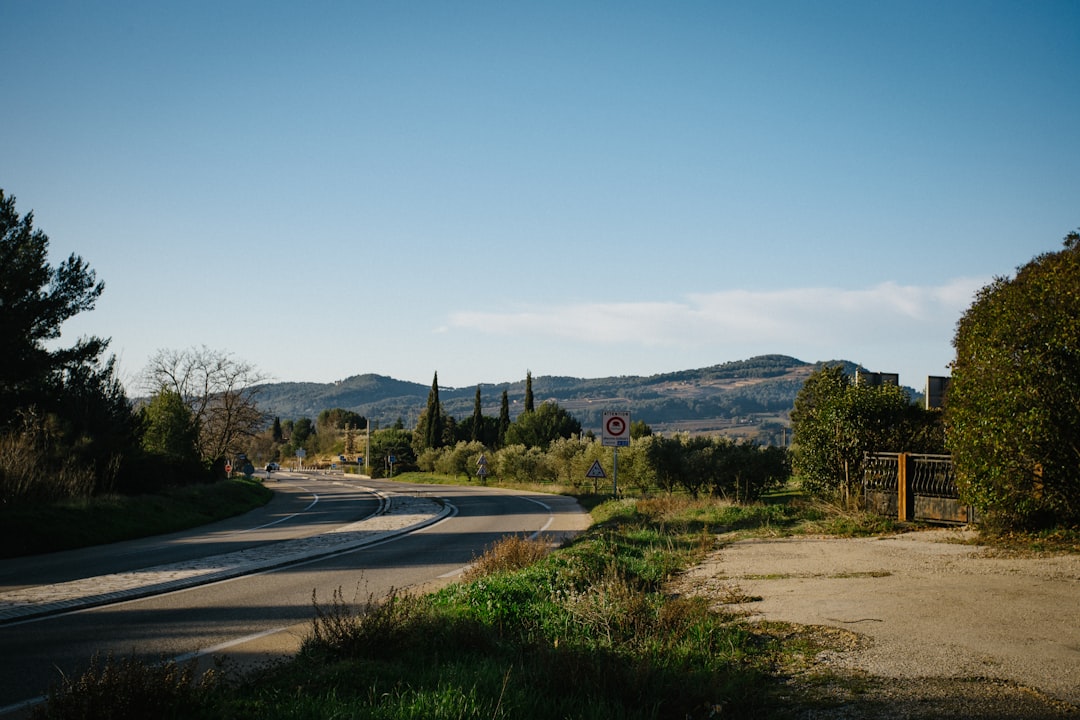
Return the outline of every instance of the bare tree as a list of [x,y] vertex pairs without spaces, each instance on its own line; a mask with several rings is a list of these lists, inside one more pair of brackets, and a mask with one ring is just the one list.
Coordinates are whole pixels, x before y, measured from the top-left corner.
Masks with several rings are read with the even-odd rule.
[[164,389],[177,393],[190,408],[197,431],[197,449],[203,461],[214,462],[238,451],[242,440],[258,432],[266,422],[266,416],[258,409],[256,398],[261,384],[268,378],[250,363],[234,359],[230,354],[203,347],[181,350],[158,350],[144,372],[144,385],[149,392],[156,393]]

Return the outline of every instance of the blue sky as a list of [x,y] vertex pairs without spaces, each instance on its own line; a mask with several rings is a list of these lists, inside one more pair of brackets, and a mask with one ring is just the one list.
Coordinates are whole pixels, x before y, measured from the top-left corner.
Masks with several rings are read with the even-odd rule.
[[927,375],[948,374],[955,323],[979,287],[1049,250],[1080,225],[1080,4],[1074,1],[822,2],[72,2],[0,0],[0,184],[50,237],[54,263],[74,251],[90,263],[107,287],[95,310],[65,324],[65,342],[84,333],[110,337],[124,378],[132,385],[154,351],[205,345],[253,363],[274,380],[327,382],[369,372],[457,387],[546,375],[650,375],[778,352],[811,361],[843,358],[901,376],[901,382],[921,389]]

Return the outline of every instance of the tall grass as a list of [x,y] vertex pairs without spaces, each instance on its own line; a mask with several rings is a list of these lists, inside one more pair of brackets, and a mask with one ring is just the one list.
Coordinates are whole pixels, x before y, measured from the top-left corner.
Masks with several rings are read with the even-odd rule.
[[183,664],[174,662],[148,663],[133,657],[117,658],[94,656],[87,670],[77,677],[65,678],[49,692],[47,703],[33,707],[30,716],[31,720],[85,720],[151,718],[162,720],[184,720],[211,716],[200,714],[207,707],[205,700],[218,679],[214,672],[198,673],[196,661]]

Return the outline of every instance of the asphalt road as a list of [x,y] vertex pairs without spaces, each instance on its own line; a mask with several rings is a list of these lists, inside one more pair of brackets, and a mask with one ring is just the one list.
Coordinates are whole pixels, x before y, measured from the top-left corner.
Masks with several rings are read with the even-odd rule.
[[[587,517],[572,499],[486,488],[418,485],[415,490],[444,499],[451,509],[450,515],[433,525],[345,553],[176,592],[0,626],[0,710],[40,696],[63,673],[78,673],[95,653],[132,654],[151,659],[222,655],[243,664],[293,652],[313,617],[312,594],[327,603],[338,588],[347,600],[360,602],[396,591],[448,582],[489,545],[506,534],[575,531],[587,526]],[[245,517],[236,525],[217,526],[136,545],[125,543],[67,557],[84,563],[93,556],[94,573],[155,563],[184,547],[185,551],[216,552],[248,542],[271,542],[289,526],[289,533],[306,533],[316,526],[321,532],[372,512],[373,495],[324,480],[305,480],[295,493],[284,480],[279,505]],[[63,559],[43,558],[41,577],[65,577]],[[408,492],[402,484],[363,480],[363,486]],[[316,494],[327,504],[317,512],[309,504]],[[237,538],[236,533],[256,533],[265,539]],[[0,577],[7,577],[13,571],[0,562]],[[264,523],[282,520],[271,527]]]

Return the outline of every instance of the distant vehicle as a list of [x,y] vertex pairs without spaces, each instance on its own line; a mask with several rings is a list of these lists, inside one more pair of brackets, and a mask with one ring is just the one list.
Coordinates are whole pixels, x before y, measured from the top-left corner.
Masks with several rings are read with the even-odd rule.
[[269,462],[265,467],[265,471],[268,472],[276,471],[280,469],[280,465],[275,462]]

